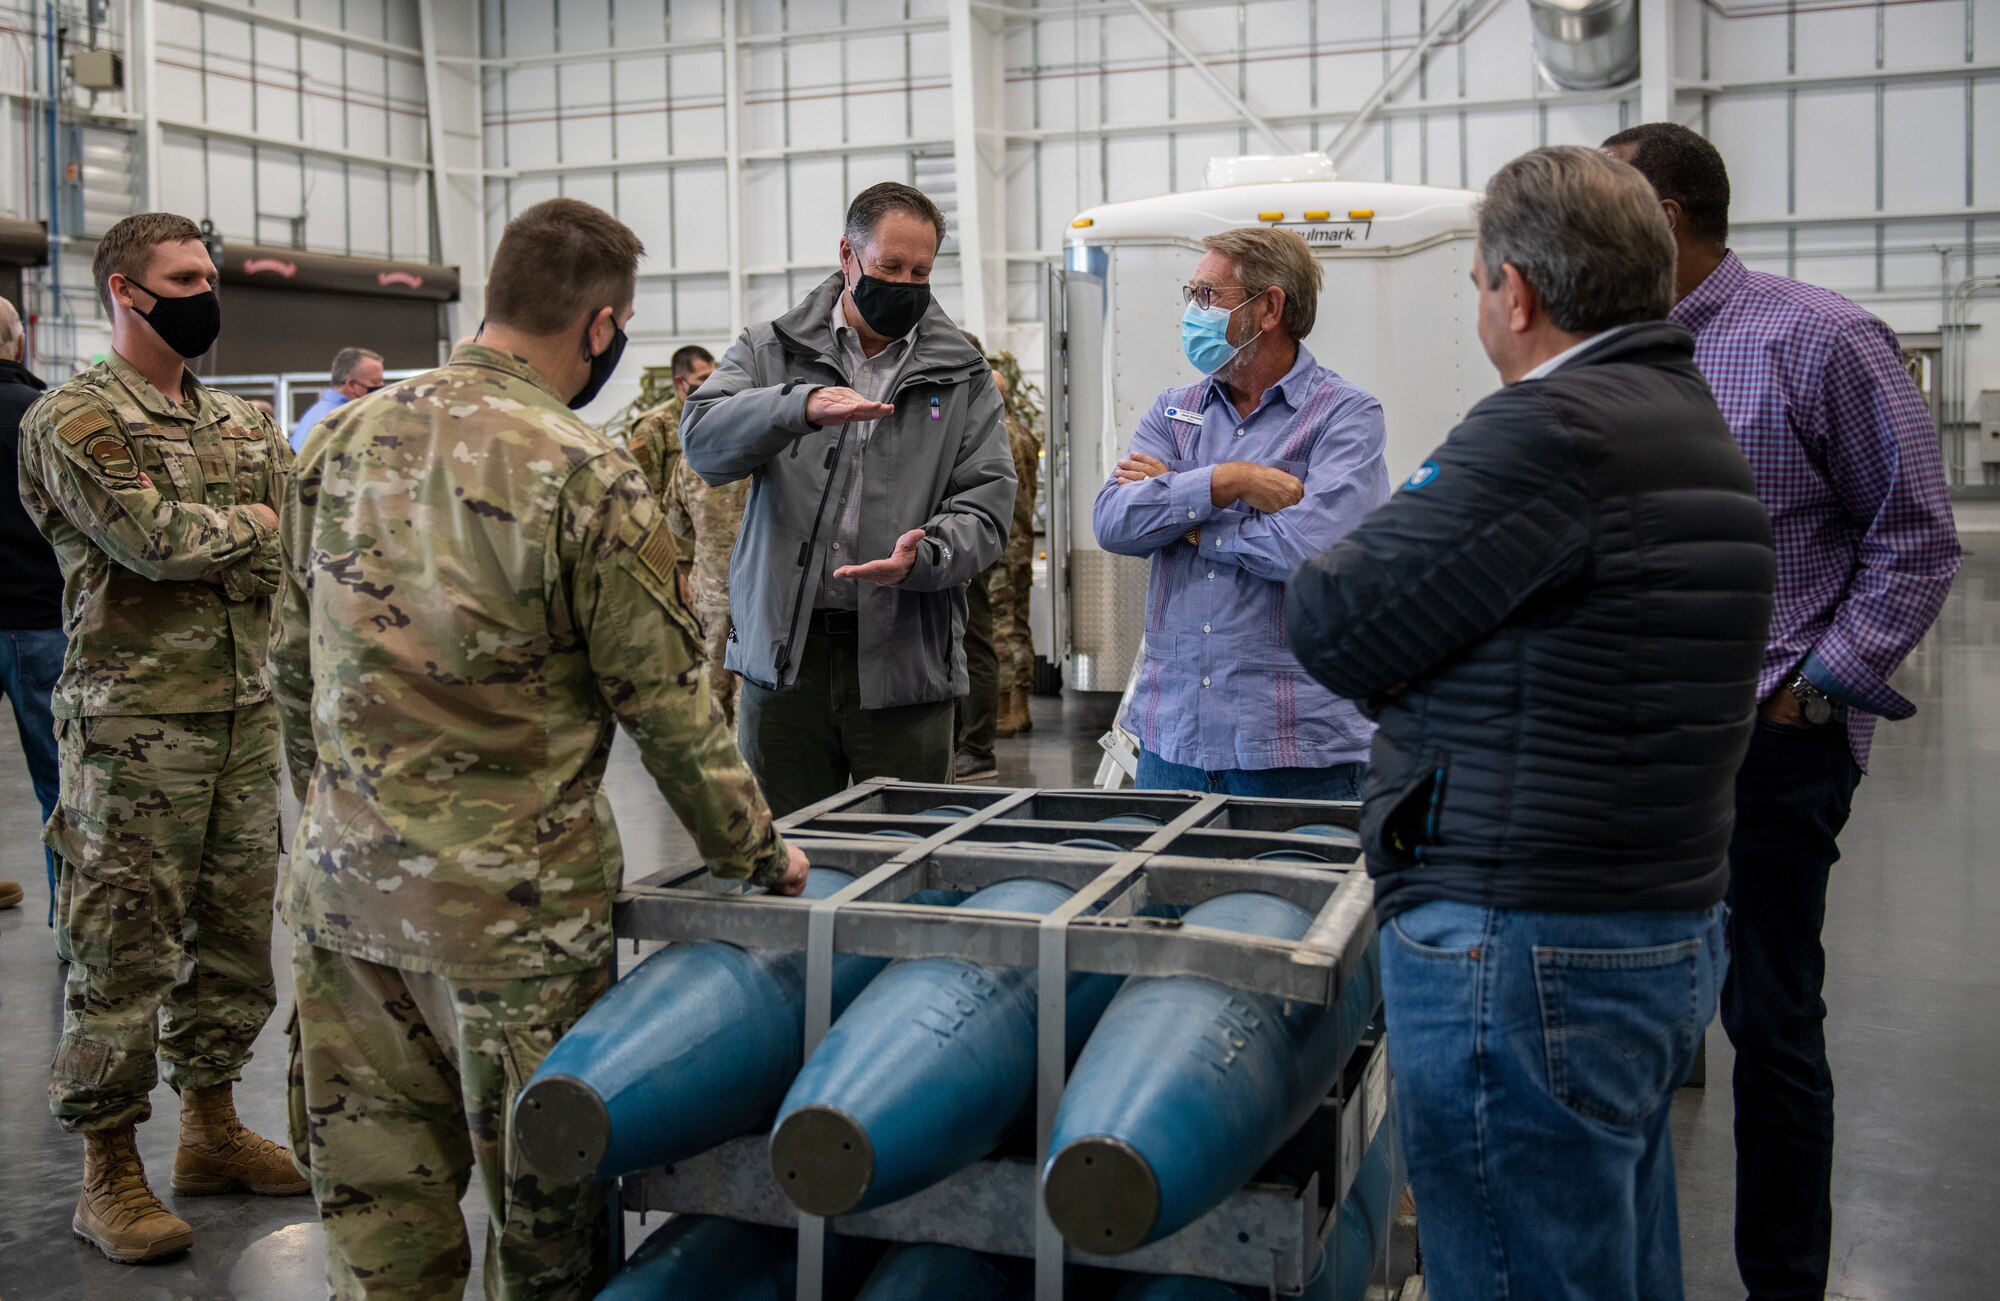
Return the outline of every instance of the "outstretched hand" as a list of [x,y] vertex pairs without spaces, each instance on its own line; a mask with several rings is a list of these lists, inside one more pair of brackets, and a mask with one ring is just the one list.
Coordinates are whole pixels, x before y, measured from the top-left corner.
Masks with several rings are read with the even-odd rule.
[[867,399],[851,388],[831,386],[816,389],[807,397],[806,418],[812,424],[822,427],[879,419],[893,413],[894,405]]
[[897,540],[891,555],[887,558],[856,565],[838,567],[833,571],[832,578],[871,582],[884,586],[896,586],[903,582],[914,569],[917,557],[917,547],[926,535],[924,529],[914,529],[905,533]]

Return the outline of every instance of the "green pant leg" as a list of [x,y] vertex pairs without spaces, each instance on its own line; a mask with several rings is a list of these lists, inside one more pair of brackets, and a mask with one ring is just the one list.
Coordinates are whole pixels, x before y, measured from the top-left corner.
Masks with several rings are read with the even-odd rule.
[[474,1153],[460,1097],[457,1062],[442,1046],[452,1041],[451,1027],[435,1032],[400,970],[302,943],[293,950],[299,1041],[290,1079],[294,1154],[302,1151],[326,1238],[328,1287],[337,1301],[420,1301],[462,1294],[470,1266],[469,1241],[459,1206],[468,1185]]
[[62,863],[58,886],[58,952],[69,959],[63,1031],[51,1071],[51,1110],[69,1130],[105,1130],[142,1122],[150,1116],[149,1094],[157,1078],[159,1018],[184,958],[182,926],[199,873],[215,779],[226,761],[230,713],[194,713],[162,716],[104,716],[60,721],[61,799],[44,835]]
[[991,759],[996,734],[999,664],[993,640],[993,610],[986,574],[981,574],[967,585],[967,616],[964,639],[969,685],[967,694],[960,698],[957,718],[956,747],[981,759]]
[[835,794],[848,785],[848,768],[836,722],[829,662],[830,637],[816,632],[808,635],[795,685],[772,691],[746,679],[742,682],[738,703],[738,738],[740,747],[774,814],[780,817]]
[[235,1081],[275,1003],[270,943],[279,836],[280,753],[276,707],[268,701],[235,711],[229,720],[226,756],[214,781],[207,828],[188,910],[192,924],[191,965],[166,998],[160,1036],[160,1051],[168,1081],[177,1090]]
[[877,709],[860,708],[857,639],[844,638],[833,645],[831,669],[845,685],[835,690],[836,712],[842,746],[854,782],[882,776],[927,783],[952,782],[955,747],[954,725],[958,702],[953,700]]
[[458,1057],[465,1117],[490,1214],[485,1247],[484,1289],[488,1301],[556,1301],[594,1297],[608,1276],[607,1185],[598,1182],[547,1179],[529,1165],[511,1139],[511,1117],[518,1092],[558,1040],[608,987],[608,972],[597,971],[499,981],[450,981],[451,1006],[458,1015]]

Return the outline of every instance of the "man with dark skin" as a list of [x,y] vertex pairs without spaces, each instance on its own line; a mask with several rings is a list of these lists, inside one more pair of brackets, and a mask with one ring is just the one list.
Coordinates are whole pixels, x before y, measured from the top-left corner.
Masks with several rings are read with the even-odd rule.
[[1826,289],[1749,269],[1728,247],[1729,180],[1722,156],[1709,141],[1675,122],[1621,130],[1603,148],[1648,177],[1672,230],[1677,254],[1672,319],[1695,335],[1695,358],[1751,468],[1773,523],[1778,572],[1771,632],[1759,678],[1759,724],[1737,778],[1729,892],[1732,962],[1721,1002],[1721,1019],[1733,1045],[1737,1160],[1736,1260],[1751,1301],[1818,1301],[1829,1284],[1834,1087],[1825,1047],[1821,931],[1832,867],[1877,724],[1915,712],[1888,680],[1937,617],[1961,553],[1942,473],[1937,431],[1891,329],[1860,306]]

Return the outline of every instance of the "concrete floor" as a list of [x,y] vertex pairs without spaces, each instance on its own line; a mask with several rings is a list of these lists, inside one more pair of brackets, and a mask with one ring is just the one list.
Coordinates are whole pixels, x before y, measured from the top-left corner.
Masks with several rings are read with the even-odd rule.
[[[1937,628],[1897,680],[1921,710],[1914,720],[1884,728],[1844,840],[1827,921],[1829,1034],[1840,1093],[1840,1142],[1835,1181],[1835,1265],[1829,1297],[1844,1301],[1985,1295],[1991,1271],[1988,1240],[2000,1203],[2000,916],[1992,846],[2000,845],[2000,785],[2000,545],[1972,535],[1964,572]],[[298,1300],[323,1295],[321,1239],[308,1199],[201,1198],[176,1205],[198,1230],[193,1252],[145,1269],[111,1265],[67,1231],[80,1173],[81,1147],[48,1117],[44,1089],[59,1020],[60,970],[46,929],[35,806],[11,727],[0,728],[0,875],[27,884],[27,906],[0,914],[0,1296],[12,1301]],[[1694,1301],[1740,1299],[1731,1255],[1732,1173],[1728,1048],[1718,1028],[1709,1037],[1712,1090],[1683,1092],[1674,1113],[1689,1296]],[[1000,780],[1006,785],[1083,785],[1093,774],[1110,704],[1104,697],[1038,699],[1036,732],[999,745]],[[614,753],[611,790],[635,878],[680,859],[688,844],[627,748]],[[282,1137],[283,1010],[291,991],[283,928],[276,942],[281,1008],[262,1038],[239,1095],[246,1119],[266,1133]],[[141,1130],[143,1153],[163,1188],[174,1139],[175,1099],[161,1086],[155,1121]],[[467,1206],[476,1242],[482,1218],[476,1190]]]

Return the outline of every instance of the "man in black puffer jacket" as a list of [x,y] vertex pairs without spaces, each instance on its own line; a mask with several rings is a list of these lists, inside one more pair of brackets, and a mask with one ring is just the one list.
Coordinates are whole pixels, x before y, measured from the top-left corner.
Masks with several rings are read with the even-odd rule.
[[1774,574],[1769,525],[1748,468],[1692,359],[1692,336],[1663,319],[1671,302],[1675,250],[1650,189],[1636,170],[1584,148],[1533,150],[1497,173],[1479,211],[1479,335],[1507,387],[1481,401],[1386,506],[1292,577],[1287,596],[1289,637],[1304,666],[1334,692],[1379,715],[1362,837],[1376,887],[1390,1052],[1432,1294],[1449,1301],[1507,1296],[1549,1301],[1657,1301],[1682,1295],[1667,1105],[1714,1010],[1726,963],[1721,924],[1735,772],[1750,738]]

